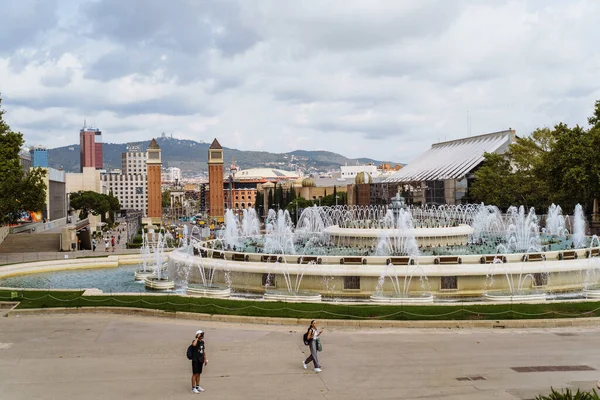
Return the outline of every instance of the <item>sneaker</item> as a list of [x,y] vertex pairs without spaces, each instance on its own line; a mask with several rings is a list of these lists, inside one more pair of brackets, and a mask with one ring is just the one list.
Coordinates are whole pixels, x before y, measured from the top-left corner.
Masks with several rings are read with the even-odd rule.
[[197,386],[197,388],[196,388],[198,392],[198,393],[203,392],[206,390],[202,388],[203,387]]
[[302,364],[303,368],[303,369],[307,369],[307,364],[304,363],[304,360]]
[[315,367],[314,372],[318,373],[322,371],[321,368],[316,368]]
[[198,388],[194,387],[191,392],[195,394],[199,394],[200,392],[196,389]]

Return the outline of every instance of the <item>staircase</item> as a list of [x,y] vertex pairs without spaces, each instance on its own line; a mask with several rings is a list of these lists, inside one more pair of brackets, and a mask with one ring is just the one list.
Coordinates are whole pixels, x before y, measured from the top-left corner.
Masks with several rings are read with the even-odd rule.
[[37,234],[23,233],[18,234],[9,234],[0,245],[0,253],[17,253],[40,252],[58,252],[60,248],[61,233],[41,233]]

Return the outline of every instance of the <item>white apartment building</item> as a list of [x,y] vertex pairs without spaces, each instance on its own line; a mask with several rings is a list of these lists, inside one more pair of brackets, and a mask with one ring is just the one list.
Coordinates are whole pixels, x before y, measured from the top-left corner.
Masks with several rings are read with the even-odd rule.
[[144,216],[147,216],[148,204],[147,183],[146,160],[146,152],[141,151],[139,146],[130,145],[127,152],[122,153],[122,166],[121,170],[115,170],[108,172],[102,172],[101,177],[102,181],[105,186],[108,193],[111,193],[118,198],[122,209],[137,210],[142,211]]
[[363,165],[341,166],[341,179],[353,179],[361,172],[365,172],[369,174],[373,178],[379,175],[379,173],[376,166],[371,164],[372,165]]

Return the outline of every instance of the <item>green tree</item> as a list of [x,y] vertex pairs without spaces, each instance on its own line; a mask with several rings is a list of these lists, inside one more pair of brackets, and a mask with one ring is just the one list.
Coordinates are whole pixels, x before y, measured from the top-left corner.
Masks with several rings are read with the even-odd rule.
[[265,215],[267,215],[269,209],[274,208],[274,202],[273,191],[271,190],[269,190],[267,198],[267,210],[265,210]]
[[111,194],[107,195],[98,193],[91,191],[81,191],[79,192],[71,193],[70,198],[70,204],[73,209],[80,211],[79,217],[84,220],[90,213],[93,215],[102,215],[104,216],[108,213],[114,213],[120,209],[120,204],[117,198]]
[[263,211],[264,205],[264,193],[261,191],[257,190],[254,207],[258,214],[259,212],[259,214]]
[[170,207],[170,190],[166,190],[162,192],[161,203],[161,204],[163,208],[167,208]]
[[544,168],[547,172],[546,180],[552,189],[551,200],[570,212],[578,202],[589,212],[592,206],[593,200],[600,187],[599,175],[600,171],[599,159],[593,146],[600,143],[600,138],[595,129],[587,130],[579,126],[571,128],[561,123],[554,128],[555,142]]
[[551,128],[536,129],[528,138],[518,138],[505,155],[486,154],[484,163],[474,174],[475,178],[469,189],[468,195],[473,201],[499,205],[502,209],[512,205],[523,205],[534,208],[543,213],[551,203],[559,204],[569,214],[579,202],[587,214],[592,213],[593,201],[599,197],[600,189],[600,152],[596,151],[600,146],[600,101],[596,101],[593,116],[587,119],[590,125],[589,129],[579,126],[571,128],[562,122]]
[[469,194],[477,203],[482,202],[488,204],[493,204],[501,208],[506,208],[513,204],[513,200],[516,196],[513,192],[513,184],[514,178],[512,175],[512,169],[510,159],[507,155],[502,155],[494,153],[484,153],[484,164],[475,172],[475,179],[469,190]]
[[314,203],[300,196],[295,199],[294,201],[289,203],[286,208],[290,214],[291,217],[295,224],[297,222],[296,215],[300,216],[303,209],[309,207],[313,207]]
[[0,99],[0,225],[12,224],[16,223],[24,212],[41,210],[45,208],[46,188],[44,181],[46,170],[34,168],[26,175],[20,162],[19,152],[24,143],[22,134],[11,130],[9,126],[3,119],[4,111],[1,107],[1,96]]

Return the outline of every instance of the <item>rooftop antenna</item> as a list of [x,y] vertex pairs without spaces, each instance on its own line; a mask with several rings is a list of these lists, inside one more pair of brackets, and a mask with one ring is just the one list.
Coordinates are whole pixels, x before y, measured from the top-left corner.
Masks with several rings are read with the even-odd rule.
[[85,129],[87,127],[86,120],[84,117],[84,124],[83,128]]

